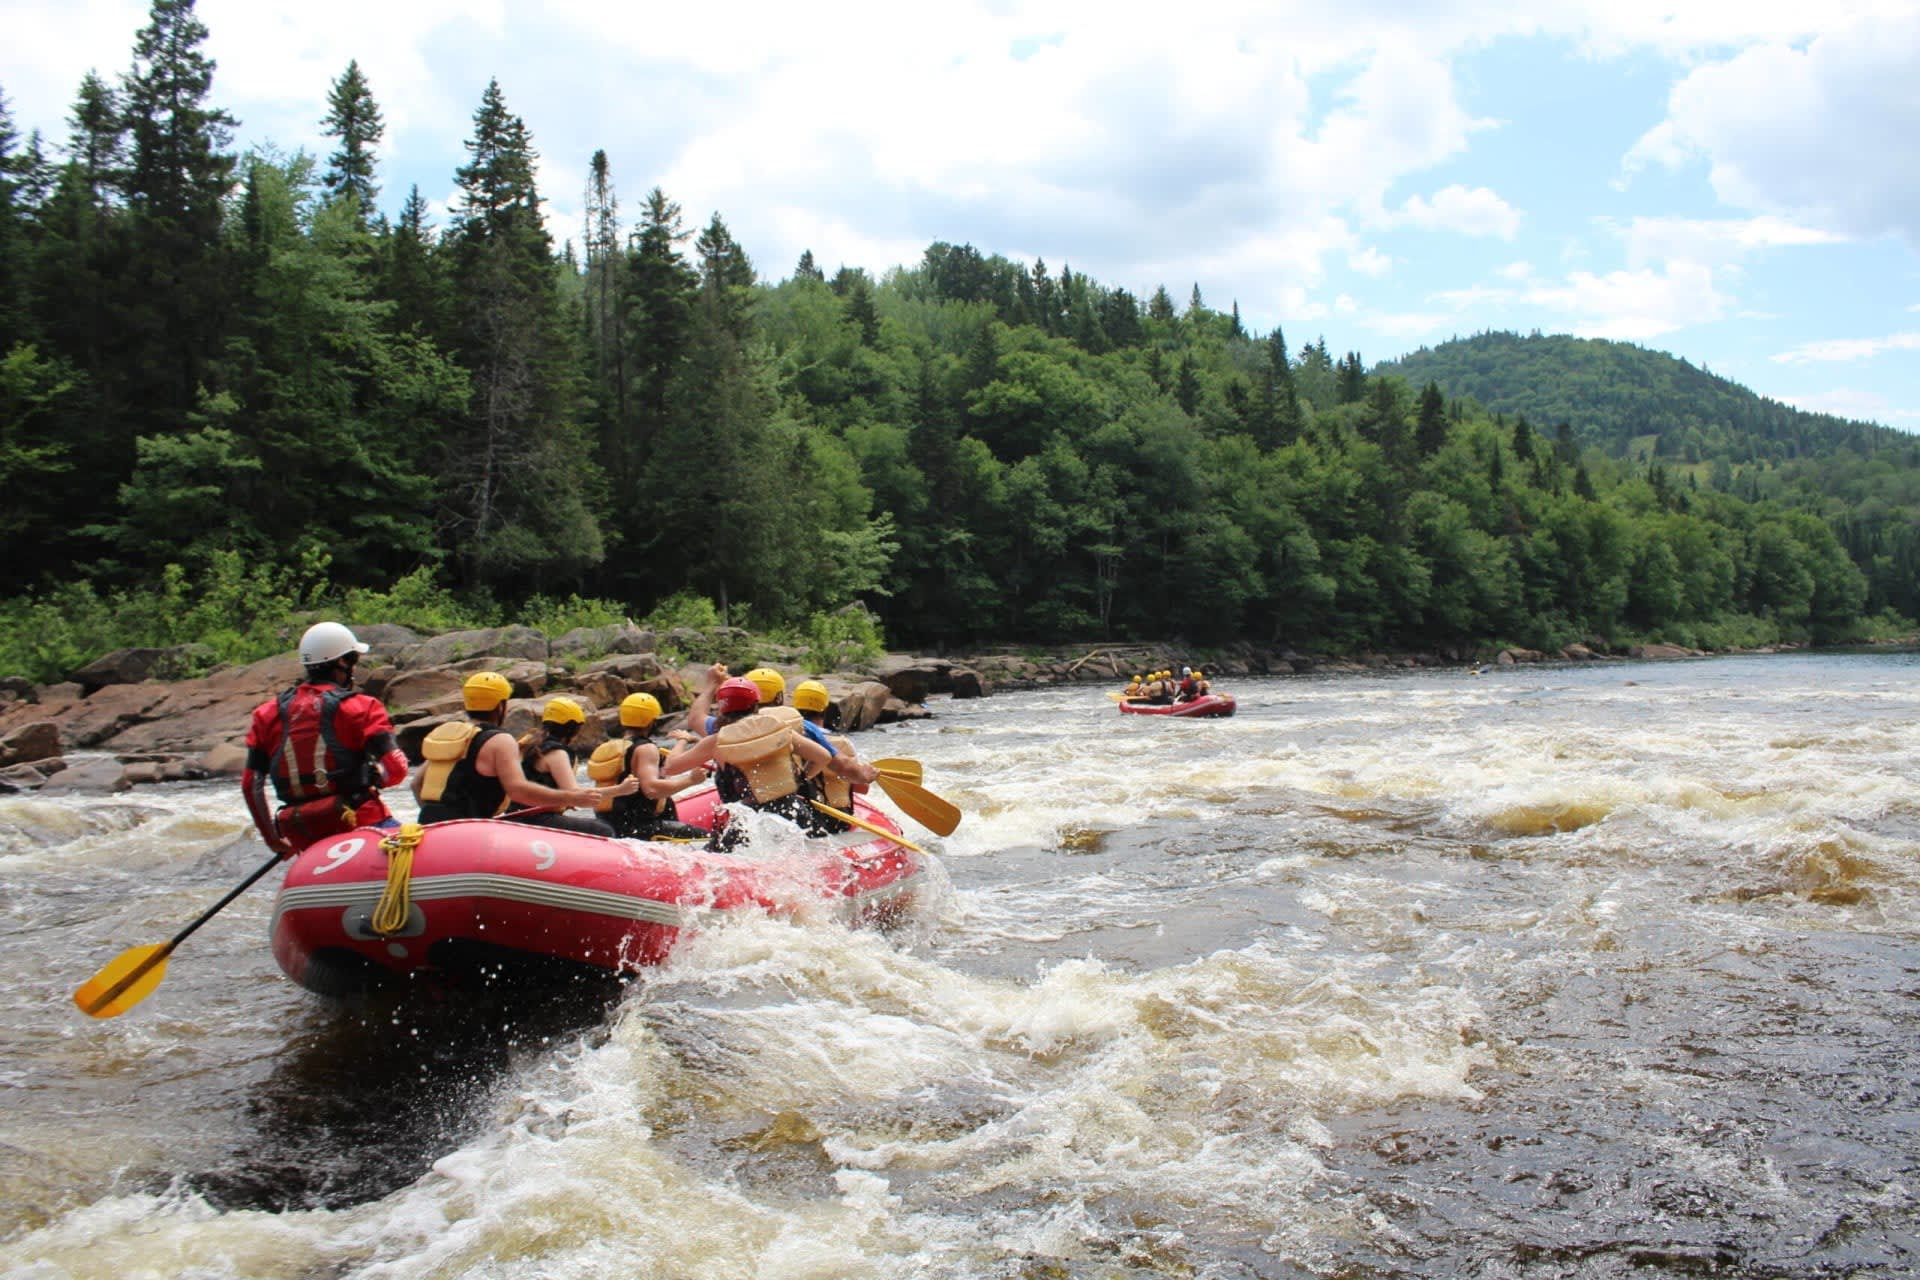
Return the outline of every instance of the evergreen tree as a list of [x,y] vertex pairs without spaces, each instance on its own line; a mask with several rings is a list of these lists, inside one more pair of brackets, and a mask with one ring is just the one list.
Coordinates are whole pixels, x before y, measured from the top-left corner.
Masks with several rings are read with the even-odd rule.
[[26,165],[4,92],[0,90],[0,355],[28,338],[30,318],[27,208],[21,180]]
[[1200,396],[1200,381],[1191,354],[1183,354],[1179,359],[1175,379],[1174,398],[1184,412],[1191,416],[1197,412]]
[[624,349],[618,304],[619,286],[617,277],[624,266],[619,250],[618,203],[605,150],[596,150],[591,160],[586,195],[586,225],[584,235],[586,259],[586,336],[593,363],[595,389],[600,407],[604,452],[606,431],[627,419]]
[[869,348],[877,348],[879,344],[880,330],[879,316],[874,304],[872,291],[863,279],[855,285],[847,300],[847,315],[858,328],[861,344]]
[[1147,310],[1148,320],[1170,325],[1176,318],[1174,307],[1164,286],[1158,286],[1150,299]]
[[431,231],[426,220],[426,203],[414,185],[385,244],[385,276],[382,289],[383,296],[392,303],[389,325],[397,333],[415,331],[425,335],[438,335],[441,331],[439,292],[435,272]]
[[1367,397],[1367,380],[1363,364],[1358,352],[1349,352],[1336,366],[1338,404],[1359,404]]
[[1416,450],[1420,457],[1432,457],[1446,443],[1447,431],[1444,398],[1437,384],[1430,380],[1423,389],[1419,400],[1414,440]]
[[695,241],[702,292],[714,322],[724,327],[735,341],[743,341],[750,331],[756,275],[750,259],[731,234],[717,211]]
[[[622,303],[629,385],[629,418],[624,432],[623,465],[634,469],[624,477],[630,483],[637,481],[639,463],[666,422],[675,374],[688,349],[693,303],[702,281],[679,249],[688,236],[681,226],[681,208],[656,187],[649,192],[638,229],[630,242]],[[623,497],[616,481],[616,504]]]
[[373,210],[378,188],[374,181],[376,164],[372,150],[384,135],[384,120],[356,60],[350,60],[346,69],[332,85],[328,97],[329,111],[322,123],[324,135],[339,139],[339,147],[330,158],[324,180],[325,189],[336,199],[353,198],[357,204],[359,222],[364,226]]
[[[132,220],[128,268],[121,277],[118,311],[127,324],[126,350],[116,362],[124,378],[123,394],[131,425],[178,428],[193,405],[207,362],[221,344],[220,320],[227,308],[221,240],[224,203],[233,187],[234,158],[225,151],[236,121],[227,113],[206,105],[216,64],[200,50],[209,33],[194,14],[194,0],[153,0],[149,23],[136,37],[132,67],[124,82],[124,114],[132,151],[124,188]],[[122,466],[132,466],[130,447]]]
[[1050,335],[1058,333],[1060,329],[1058,301],[1054,284],[1043,259],[1036,259],[1031,274],[1034,322],[1042,331]]
[[825,282],[825,275],[815,263],[814,255],[810,249],[805,249],[802,253],[794,271],[794,278],[801,280],[811,280],[817,282]]
[[466,144],[471,161],[455,173],[462,195],[452,239],[452,287],[461,301],[454,318],[454,353],[472,377],[472,398],[461,428],[449,434],[441,467],[443,520],[453,534],[463,576],[472,585],[508,586],[518,591],[571,580],[604,557],[604,542],[590,514],[594,496],[578,463],[588,451],[574,414],[572,345],[559,306],[552,250],[541,216],[531,139],[522,121],[507,109],[497,81],[491,81],[475,114],[473,135]]

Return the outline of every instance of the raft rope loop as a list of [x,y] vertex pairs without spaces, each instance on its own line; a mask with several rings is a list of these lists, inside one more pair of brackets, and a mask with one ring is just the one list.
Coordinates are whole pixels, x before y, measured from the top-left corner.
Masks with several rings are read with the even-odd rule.
[[387,882],[370,920],[372,931],[383,938],[395,934],[407,923],[411,910],[409,891],[414,851],[424,832],[424,827],[416,822],[402,825],[397,832],[382,839],[380,847],[388,859]]

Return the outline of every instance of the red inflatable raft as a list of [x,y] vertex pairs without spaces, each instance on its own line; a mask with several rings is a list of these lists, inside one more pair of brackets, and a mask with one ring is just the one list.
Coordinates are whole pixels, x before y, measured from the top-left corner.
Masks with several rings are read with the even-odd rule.
[[1161,704],[1135,700],[1118,701],[1119,710],[1125,714],[1197,718],[1232,716],[1237,708],[1233,695],[1221,693],[1210,693],[1185,702]]
[[[457,956],[548,958],[620,973],[664,960],[682,934],[710,912],[744,908],[789,914],[823,906],[855,922],[881,922],[909,907],[924,867],[911,848],[865,831],[794,842],[803,848],[762,857],[709,852],[702,845],[614,840],[516,822],[470,819],[421,827],[405,883],[406,915],[390,933],[374,930],[375,911],[389,890],[389,862],[403,855],[392,831],[363,829],[321,841],[294,859],[275,904],[270,932],[275,959],[287,974],[306,988],[330,996],[364,989],[386,975],[444,968]],[[711,785],[675,797],[682,820],[707,828],[718,805]],[[856,797],[855,816],[896,834],[899,828],[889,816]],[[393,898],[386,914],[397,917],[399,900]]]

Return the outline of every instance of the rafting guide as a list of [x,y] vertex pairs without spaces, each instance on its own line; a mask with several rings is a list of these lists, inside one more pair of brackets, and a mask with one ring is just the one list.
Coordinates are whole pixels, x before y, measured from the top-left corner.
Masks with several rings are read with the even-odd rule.
[[[409,769],[383,702],[352,687],[356,663],[369,648],[341,623],[329,621],[312,625],[301,637],[299,649],[305,681],[254,709],[246,738],[247,758],[240,784],[249,812],[268,846],[288,858],[320,839],[357,828],[398,826],[378,792],[405,780]],[[264,791],[270,779],[280,806],[270,810]]]

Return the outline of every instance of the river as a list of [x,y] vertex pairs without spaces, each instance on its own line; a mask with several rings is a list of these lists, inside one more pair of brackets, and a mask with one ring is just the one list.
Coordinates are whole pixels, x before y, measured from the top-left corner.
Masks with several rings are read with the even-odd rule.
[[164,941],[262,861],[234,786],[178,785],[95,799],[1,797],[0,1272],[10,1277],[820,1277],[1853,1277],[1920,1273],[1920,657],[1886,653],[1235,680],[1236,718],[1179,722],[1124,716],[1088,686],[935,703],[935,718],[859,736],[863,755],[911,756],[968,817],[950,838],[924,837],[940,873],[908,926],[889,935],[819,921],[717,920],[664,967],[626,986],[330,1004],[285,980],[266,950],[272,876],[183,943],[159,989],[120,1019],[93,1021],[71,1006],[71,990],[124,946]]

